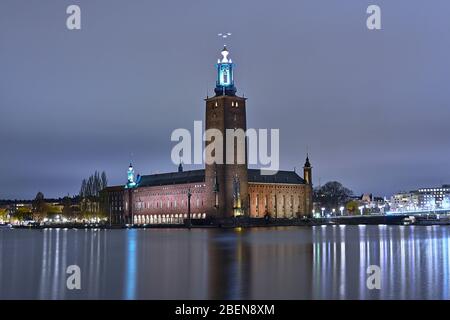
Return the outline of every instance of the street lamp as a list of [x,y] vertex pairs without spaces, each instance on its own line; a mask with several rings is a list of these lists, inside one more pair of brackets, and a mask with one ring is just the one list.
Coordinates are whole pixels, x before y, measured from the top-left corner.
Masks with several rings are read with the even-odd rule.
[[192,194],[190,188],[188,190],[188,195],[187,193],[188,197],[188,227],[190,230],[191,226],[191,198]]
[[343,214],[344,208],[342,205],[339,209],[341,213],[341,217]]
[[360,214],[363,215],[363,212],[364,206],[360,206],[358,207],[360,211]]
[[321,212],[321,217],[325,216],[324,215],[325,208],[323,207],[321,208],[322,214]]
[[332,215],[335,216],[335,212],[336,210],[334,207],[332,210]]

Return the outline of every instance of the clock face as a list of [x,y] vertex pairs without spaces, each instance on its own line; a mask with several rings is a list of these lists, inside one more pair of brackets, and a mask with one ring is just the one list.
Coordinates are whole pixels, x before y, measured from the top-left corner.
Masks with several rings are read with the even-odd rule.
[[221,86],[227,86],[231,85],[231,69],[229,64],[224,64],[220,66],[219,82]]

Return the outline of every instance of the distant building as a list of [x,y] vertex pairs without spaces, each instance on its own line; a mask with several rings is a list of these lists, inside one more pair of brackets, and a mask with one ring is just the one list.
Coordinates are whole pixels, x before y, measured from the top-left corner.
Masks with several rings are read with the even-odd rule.
[[393,195],[390,200],[390,207],[391,211],[410,211],[417,210],[419,207],[419,198],[417,193],[412,191],[413,192],[400,192],[396,194]]
[[385,198],[381,197],[375,196],[371,193],[366,193],[359,196],[356,196],[352,198],[352,200],[357,202],[358,204],[358,208],[362,209],[364,214],[384,214],[386,210],[388,207],[388,202]]
[[418,203],[420,208],[427,208],[432,209],[437,208],[446,209],[450,208],[450,185],[446,184],[441,187],[433,188],[425,188],[419,189],[416,193],[418,196]]
[[123,186],[106,187],[100,194],[100,202],[102,210],[106,215],[112,224],[117,225],[126,224],[124,213],[124,203],[125,187]]
[[408,211],[418,211],[429,210],[450,209],[450,185],[446,184],[439,187],[420,188],[420,189],[407,192],[402,192],[395,194],[391,197],[391,211],[395,212]]

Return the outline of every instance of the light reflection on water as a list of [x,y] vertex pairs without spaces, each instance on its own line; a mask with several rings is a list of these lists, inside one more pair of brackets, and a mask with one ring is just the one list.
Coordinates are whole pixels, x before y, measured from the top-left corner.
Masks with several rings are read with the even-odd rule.
[[[449,299],[449,227],[443,226],[420,227],[382,226],[322,226],[309,228],[297,227],[237,230],[198,229],[118,230],[78,230],[56,229],[34,230],[0,230],[0,299],[248,299]],[[75,264],[81,267],[81,290],[66,290],[66,267]],[[381,290],[369,290],[366,286],[368,265],[379,265],[381,269]]]

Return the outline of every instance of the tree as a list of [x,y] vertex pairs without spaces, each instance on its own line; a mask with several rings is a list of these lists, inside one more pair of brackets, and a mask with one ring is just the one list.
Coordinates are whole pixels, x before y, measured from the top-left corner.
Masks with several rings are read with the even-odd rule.
[[39,220],[46,214],[47,208],[44,195],[42,192],[38,192],[35,198],[32,203],[32,208],[33,220]]
[[14,216],[17,220],[21,221],[28,220],[31,218],[32,214],[31,210],[29,208],[25,207],[19,207],[14,214]]
[[8,214],[8,210],[4,208],[0,208],[0,221],[6,221],[7,219]]
[[359,207],[358,209],[359,205],[358,202],[354,200],[350,200],[352,201],[347,202],[346,207],[347,211],[350,215],[354,215],[358,213]]
[[72,204],[72,200],[69,196],[65,196],[67,197],[64,197],[62,203],[63,201],[63,208],[62,212],[63,216],[67,218],[71,218],[73,215]]
[[350,198],[354,194],[351,190],[345,187],[340,183],[336,181],[326,182],[328,183],[319,188],[314,190],[314,201],[320,203],[320,206],[329,209],[335,208],[336,210],[340,206],[345,204]]
[[53,219],[57,216],[61,214],[62,214],[62,210],[60,206],[58,205],[48,205],[46,209],[46,216],[49,218]]
[[85,178],[84,180],[83,178],[82,183],[79,195],[80,195],[80,198],[82,198],[86,197],[87,193],[87,182]]
[[105,171],[103,171],[101,175],[101,190],[105,189],[107,187],[108,183],[107,177]]
[[107,176],[104,170],[101,174],[97,171],[95,171],[94,174],[90,175],[88,179],[83,179],[80,191],[80,195],[81,211],[85,212],[94,213],[98,213],[100,205],[99,203],[100,199],[100,191],[107,187]]

